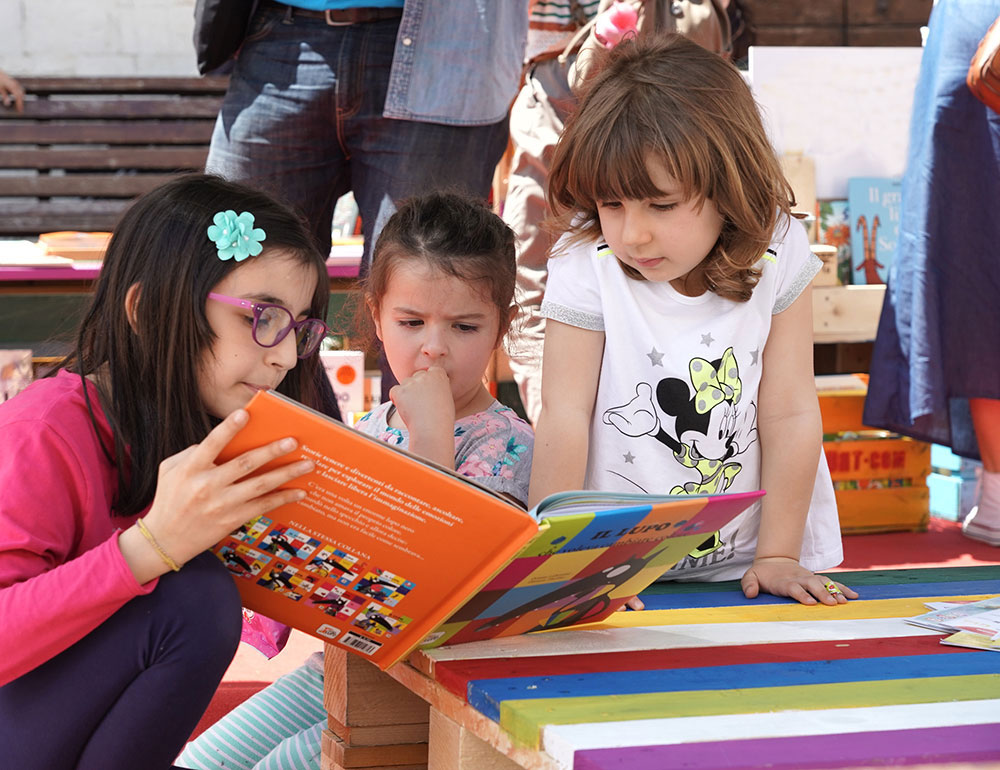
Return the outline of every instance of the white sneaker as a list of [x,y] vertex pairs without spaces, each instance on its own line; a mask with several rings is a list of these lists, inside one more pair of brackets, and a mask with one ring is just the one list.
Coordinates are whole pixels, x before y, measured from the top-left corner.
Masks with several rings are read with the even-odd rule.
[[988,544],[994,546],[1000,547],[1000,522],[993,524],[989,524],[976,521],[979,510],[979,505],[971,510],[962,523],[962,532],[965,536]]

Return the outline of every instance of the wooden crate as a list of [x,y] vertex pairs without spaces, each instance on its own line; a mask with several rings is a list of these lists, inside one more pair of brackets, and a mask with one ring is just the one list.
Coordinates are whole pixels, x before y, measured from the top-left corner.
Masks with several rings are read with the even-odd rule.
[[821,415],[823,435],[838,434],[850,431],[859,431],[868,430],[861,420],[867,391],[868,374],[845,374],[843,375],[819,375],[815,379]]
[[875,339],[886,287],[882,285],[853,285],[849,286],[813,286],[812,291],[814,335],[814,342],[863,342]]
[[893,479],[912,479],[916,487],[917,482],[924,483],[930,471],[930,444],[882,431],[865,431],[856,438],[845,438],[824,442],[824,449],[834,482],[860,480]]
[[929,515],[929,495],[926,481],[930,470],[930,444],[878,431],[869,431],[856,434],[858,438],[844,438],[824,442],[824,450],[834,483],[842,534],[894,531],[920,531],[926,529]]
[[835,494],[839,513],[842,534],[860,534],[899,531],[926,531],[929,518],[929,492],[926,486],[859,490],[837,490]]
[[368,770],[427,770],[429,723],[429,706],[425,701],[366,660],[327,643],[324,658],[324,703],[327,713],[327,730],[323,732],[321,770],[352,770],[359,767]]
[[841,285],[837,273],[837,247],[821,244],[812,244],[811,249],[815,255],[821,259],[823,263],[822,267],[812,281],[812,286],[834,286]]

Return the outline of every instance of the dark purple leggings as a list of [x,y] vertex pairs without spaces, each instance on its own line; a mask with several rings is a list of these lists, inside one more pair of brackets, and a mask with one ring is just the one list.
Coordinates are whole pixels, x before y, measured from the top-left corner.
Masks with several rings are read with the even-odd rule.
[[178,571],[162,577],[153,593],[132,599],[103,624],[64,652],[0,689],[0,764],[21,770],[58,770],[65,768],[116,770],[159,770],[169,768],[205,710],[236,651],[241,631],[240,599],[232,577],[217,558],[205,552]]

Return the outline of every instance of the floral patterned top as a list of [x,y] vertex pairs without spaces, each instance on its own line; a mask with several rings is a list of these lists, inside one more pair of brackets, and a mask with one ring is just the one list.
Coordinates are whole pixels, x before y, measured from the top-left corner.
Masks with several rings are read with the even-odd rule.
[[[534,439],[532,428],[509,408],[495,401],[484,411],[459,419],[454,426],[455,444],[456,472],[498,492],[506,494],[526,504],[527,499]],[[390,402],[376,407],[356,424],[357,429],[384,442],[406,449],[409,445],[409,431],[389,427],[388,420],[395,409]]]

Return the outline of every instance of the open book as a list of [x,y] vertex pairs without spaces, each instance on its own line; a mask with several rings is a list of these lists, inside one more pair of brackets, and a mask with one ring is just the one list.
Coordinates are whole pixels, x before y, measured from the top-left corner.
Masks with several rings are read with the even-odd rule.
[[273,466],[310,458],[316,470],[290,483],[308,491],[308,498],[282,507],[242,527],[213,548],[233,574],[247,608],[367,657],[384,670],[417,647],[516,634],[599,620],[612,613],[761,496],[763,492],[707,496],[659,496],[573,492],[549,496],[530,513],[472,480],[356,431],[274,392],[259,392],[249,404],[250,421],[220,456],[224,460],[285,435],[297,438],[300,449],[274,462]]
[[952,604],[921,615],[904,619],[907,623],[951,634],[940,640],[942,644],[988,650],[1000,651],[1000,595],[973,602]]

